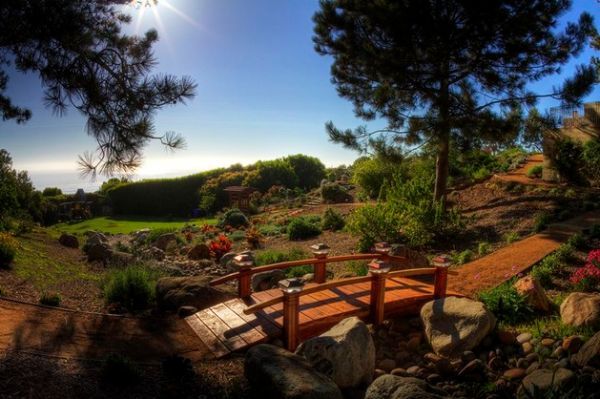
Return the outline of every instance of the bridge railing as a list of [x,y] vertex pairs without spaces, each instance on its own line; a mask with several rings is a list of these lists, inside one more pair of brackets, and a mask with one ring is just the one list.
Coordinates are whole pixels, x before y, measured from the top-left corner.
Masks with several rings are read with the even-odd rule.
[[404,266],[408,265],[408,258],[400,256],[393,256],[386,253],[371,253],[367,254],[358,254],[334,256],[321,255],[306,259],[276,263],[257,267],[248,266],[239,268],[239,271],[215,279],[210,282],[211,286],[219,285],[229,281],[238,280],[238,296],[241,298],[246,298],[250,296],[252,292],[251,285],[251,279],[254,274],[265,272],[278,269],[281,270],[301,266],[313,266],[314,277],[313,282],[320,284],[325,283],[327,274],[327,264],[351,261],[364,260],[380,259],[397,265]]
[[434,275],[433,299],[438,299],[446,296],[448,269],[448,264],[429,268],[423,268],[409,269],[392,272],[377,272],[373,271],[367,276],[335,280],[305,288],[300,291],[289,291],[283,290],[283,295],[251,306],[244,310],[244,314],[251,314],[283,302],[283,337],[286,348],[291,351],[295,350],[299,341],[299,305],[301,297],[322,291],[349,285],[367,282],[371,282],[369,308],[369,317],[376,326],[384,321],[386,279],[397,277],[408,277]]

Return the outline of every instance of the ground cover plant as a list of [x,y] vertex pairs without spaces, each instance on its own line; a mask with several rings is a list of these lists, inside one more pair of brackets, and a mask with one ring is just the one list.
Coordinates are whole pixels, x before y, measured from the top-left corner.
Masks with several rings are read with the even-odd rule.
[[156,217],[140,216],[113,216],[111,217],[98,217],[74,223],[63,223],[54,225],[52,229],[56,231],[77,234],[81,234],[87,231],[96,231],[114,234],[128,234],[146,228],[154,230],[159,229],[178,229],[190,224],[194,224],[200,226],[207,224],[213,225],[217,223],[216,218],[197,218],[193,219],[183,218]]
[[117,304],[134,313],[145,310],[153,303],[155,294],[155,285],[159,275],[156,271],[153,271],[142,265],[136,266],[129,266],[123,269],[114,269],[109,271],[103,283],[103,294],[107,304]]

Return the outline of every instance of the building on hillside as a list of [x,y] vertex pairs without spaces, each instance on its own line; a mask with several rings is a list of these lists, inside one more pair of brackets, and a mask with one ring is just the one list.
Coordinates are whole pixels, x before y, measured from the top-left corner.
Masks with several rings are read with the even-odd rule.
[[561,179],[552,161],[556,142],[558,140],[567,138],[577,142],[584,143],[592,139],[600,139],[600,102],[589,102],[580,107],[561,107],[551,108],[550,113],[557,119],[559,130],[553,131],[545,132],[543,138],[543,151],[544,155],[543,172],[542,176],[543,180],[550,182],[559,182]]
[[236,207],[241,210],[245,211],[249,210],[250,204],[250,195],[256,191],[256,189],[250,187],[240,186],[229,186],[224,189],[228,196],[228,203],[229,207]]

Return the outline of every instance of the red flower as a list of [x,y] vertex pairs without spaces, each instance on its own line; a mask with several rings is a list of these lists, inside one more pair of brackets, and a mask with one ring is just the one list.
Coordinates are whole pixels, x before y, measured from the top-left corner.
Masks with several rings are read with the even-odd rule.
[[600,267],[600,249],[595,249],[597,250],[593,250],[588,253],[587,261],[599,267]]

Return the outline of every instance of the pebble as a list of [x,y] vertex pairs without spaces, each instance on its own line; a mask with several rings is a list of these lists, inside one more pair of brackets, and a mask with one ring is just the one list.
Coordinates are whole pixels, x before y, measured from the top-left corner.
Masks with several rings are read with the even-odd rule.
[[474,359],[468,363],[460,370],[458,374],[459,376],[470,375],[474,373],[476,373],[484,369],[485,366],[483,364],[480,359]]
[[533,362],[526,370],[526,374],[530,374],[536,370],[539,369],[539,364],[536,360],[536,362]]
[[583,340],[581,336],[571,336],[566,338],[565,338],[562,343],[562,348],[566,351],[570,353],[577,353],[581,347],[583,343]]
[[390,374],[398,376],[405,377],[409,376],[409,375],[406,370],[407,369],[401,368],[396,368],[392,370]]
[[539,360],[539,357],[537,353],[530,353],[524,358],[530,363],[531,363],[535,362]]
[[563,358],[566,352],[562,347],[558,347],[553,351],[552,356],[553,357],[558,359]]
[[431,374],[426,377],[426,381],[431,384],[434,384],[440,381],[441,380],[441,376],[437,374],[433,373],[435,374]]
[[510,345],[514,344],[516,340],[516,336],[512,331],[504,330],[499,330],[497,334],[499,340],[502,344],[506,345]]
[[379,369],[375,369],[373,379],[376,379],[381,376],[386,374],[387,373],[383,370]]
[[533,345],[529,342],[524,342],[522,345],[522,347],[523,353],[527,355],[532,353],[534,349]]
[[529,367],[529,363],[526,358],[521,358],[516,362],[516,366],[517,368],[526,369]]
[[541,340],[541,345],[545,347],[549,348],[553,346],[555,342],[555,340],[550,338],[545,338]]
[[417,376],[420,374],[421,370],[422,369],[418,366],[413,366],[406,369],[406,373],[413,376]]
[[526,342],[529,342],[532,338],[532,334],[530,333],[522,333],[517,336],[516,339],[518,343],[522,344]]
[[421,344],[421,337],[420,335],[418,336],[413,336],[412,339],[411,337],[407,343],[407,349],[414,352],[418,351],[419,348]]
[[502,362],[499,358],[494,356],[488,361],[487,365],[489,369],[494,370],[499,370],[501,367],[502,369]]
[[567,358],[563,358],[554,364],[554,367],[557,368],[568,368],[569,366],[569,361]]
[[508,370],[504,372],[503,377],[510,381],[515,380],[522,379],[526,374],[526,370],[522,368],[514,368]]
[[390,359],[383,359],[383,360],[379,362],[378,367],[379,368],[389,373],[389,372],[395,368],[396,368],[396,363],[394,360]]

